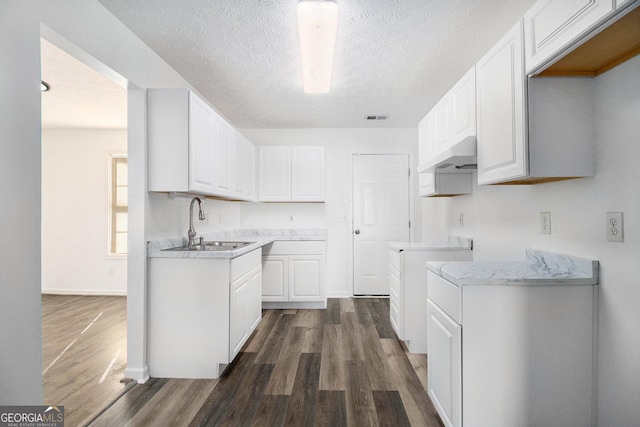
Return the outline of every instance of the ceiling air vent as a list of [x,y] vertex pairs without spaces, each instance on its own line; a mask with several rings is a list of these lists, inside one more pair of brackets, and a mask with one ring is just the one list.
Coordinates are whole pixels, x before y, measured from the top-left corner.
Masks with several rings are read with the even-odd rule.
[[389,117],[388,113],[387,115],[369,115],[365,116],[365,119],[369,121],[382,120],[387,120]]

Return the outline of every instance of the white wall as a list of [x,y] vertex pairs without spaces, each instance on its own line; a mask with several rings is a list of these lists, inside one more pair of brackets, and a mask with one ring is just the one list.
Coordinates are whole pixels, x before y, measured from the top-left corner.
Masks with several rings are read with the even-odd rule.
[[[452,198],[439,209],[446,214],[448,224],[442,224],[450,233],[468,235],[474,237],[474,260],[524,260],[524,248],[531,247],[596,259],[600,261],[598,397],[598,426],[637,426],[640,419],[640,369],[638,363],[640,356],[640,201],[639,193],[640,171],[640,56],[596,78],[596,177],[531,186],[475,186],[472,195]],[[625,243],[606,242],[605,213],[609,211],[624,211]],[[551,235],[540,235],[539,212],[551,212]],[[458,213],[464,213],[464,227],[457,227]],[[442,203],[428,200],[425,204]]]
[[[244,134],[257,145],[319,145],[325,147],[326,178],[326,203],[242,203],[240,224],[241,228],[326,228],[328,232],[326,247],[326,274],[327,292],[329,296],[347,296],[353,294],[352,266],[352,229],[351,225],[352,209],[351,185],[352,181],[352,157],[353,153],[410,154],[411,167],[415,169],[417,142],[417,129],[257,129],[243,130]],[[417,175],[413,173],[411,189],[414,193],[412,203],[417,197]],[[412,212],[412,219],[421,217],[421,212]],[[414,232],[416,236],[421,236],[422,232],[419,227]],[[289,221],[292,213],[295,220]],[[347,221],[340,221],[343,216]],[[416,203],[417,209],[422,206]]]
[[108,257],[108,207],[109,199],[108,154],[127,154],[127,130],[85,130],[49,129],[43,131],[42,142],[42,293],[89,295],[126,295],[127,285],[126,257]]

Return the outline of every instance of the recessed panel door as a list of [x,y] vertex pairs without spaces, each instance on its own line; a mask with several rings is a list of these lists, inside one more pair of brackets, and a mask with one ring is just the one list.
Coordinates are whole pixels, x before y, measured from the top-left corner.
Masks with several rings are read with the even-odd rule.
[[395,155],[353,155],[353,247],[354,295],[389,295],[388,241],[409,241],[409,174],[408,155],[397,154]]

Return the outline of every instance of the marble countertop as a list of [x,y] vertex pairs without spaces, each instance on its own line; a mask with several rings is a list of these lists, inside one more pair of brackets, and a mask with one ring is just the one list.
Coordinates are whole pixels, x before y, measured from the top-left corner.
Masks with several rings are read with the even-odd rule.
[[442,262],[430,261],[426,263],[428,269],[458,286],[491,285],[598,285],[598,279],[599,265],[598,261],[583,258],[531,249],[527,249],[525,262]]
[[152,258],[206,258],[233,259],[275,241],[326,241],[327,229],[240,229],[212,233],[206,233],[202,235],[205,241],[229,241],[252,242],[252,244],[233,250],[223,251],[166,251],[163,249],[184,246],[188,243],[186,237],[174,237],[147,242],[147,257]]
[[444,242],[436,242],[432,243],[428,242],[417,242],[395,241],[390,241],[389,246],[392,250],[399,251],[418,251],[451,250],[472,250],[473,244],[473,240],[470,238],[455,236],[449,236],[448,241]]

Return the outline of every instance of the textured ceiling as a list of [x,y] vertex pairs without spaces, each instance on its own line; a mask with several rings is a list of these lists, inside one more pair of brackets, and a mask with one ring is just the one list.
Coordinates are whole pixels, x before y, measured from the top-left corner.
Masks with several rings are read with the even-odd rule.
[[[98,0],[182,75],[238,128],[245,128],[414,126],[449,88],[515,23],[535,0],[337,0],[340,7],[340,21],[331,93],[324,95],[305,95],[302,89],[295,16],[296,0]],[[391,115],[387,121],[366,122],[365,115]]]
[[125,129],[127,125],[127,91],[80,61],[45,40],[41,40],[41,55],[42,59],[41,72],[42,79],[50,85],[51,89],[47,92],[42,93],[42,128],[82,128],[105,129]]

